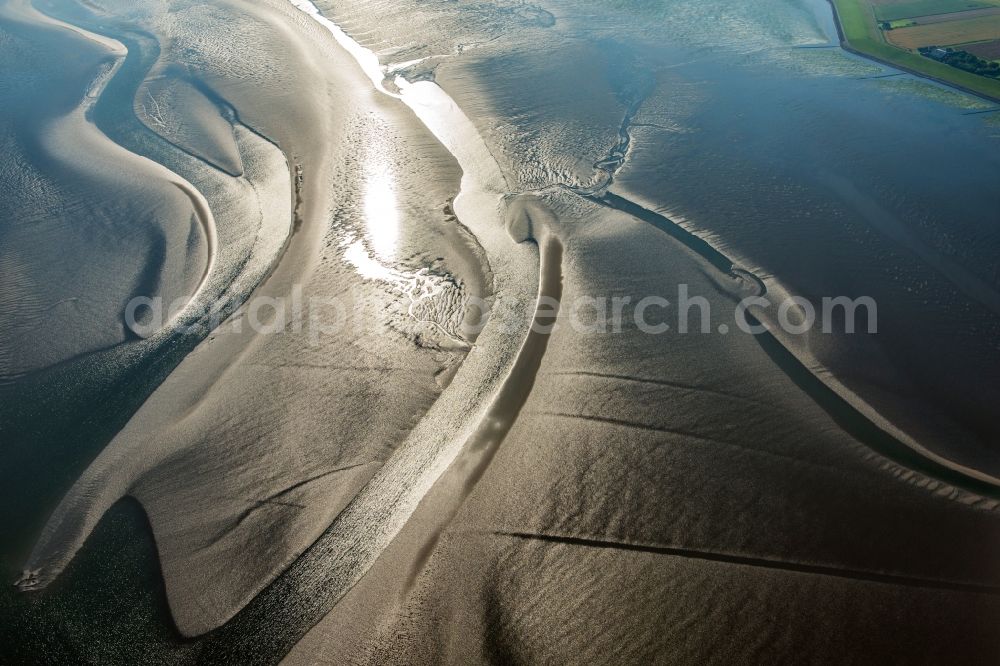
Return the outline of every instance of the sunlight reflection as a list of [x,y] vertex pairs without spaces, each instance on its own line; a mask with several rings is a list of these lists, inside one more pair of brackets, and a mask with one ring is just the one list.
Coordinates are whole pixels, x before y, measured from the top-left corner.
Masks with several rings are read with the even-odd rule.
[[368,239],[375,254],[380,258],[387,261],[393,260],[399,238],[400,222],[393,177],[387,165],[382,165],[381,169],[368,175],[365,187],[364,210]]
[[353,266],[362,277],[397,284],[405,282],[405,276],[389,267],[382,264],[370,255],[361,241],[353,241],[347,247],[344,254],[345,259]]

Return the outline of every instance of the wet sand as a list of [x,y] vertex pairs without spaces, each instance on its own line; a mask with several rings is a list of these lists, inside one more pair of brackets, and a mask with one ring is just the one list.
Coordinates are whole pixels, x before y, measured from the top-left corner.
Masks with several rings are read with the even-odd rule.
[[[790,654],[810,663],[831,663],[844,654],[916,662],[956,658],[982,661],[999,648],[990,626],[1000,610],[1000,572],[989,554],[998,544],[996,500],[974,496],[897,465],[851,437],[780,370],[753,337],[736,331],[727,336],[648,335],[633,329],[609,335],[577,334],[565,323],[555,331],[521,415],[470,492],[467,483],[470,467],[453,466],[365,579],[296,646],[284,663],[465,663],[472,661],[687,663]],[[652,293],[670,294],[679,280],[717,306],[726,301],[684,248],[651,227],[618,212],[558,199],[551,203],[562,223],[555,230],[565,245],[564,296],[614,294],[621,290],[622,260],[659,269],[630,274]],[[412,561],[421,561],[425,535],[439,531],[435,549],[411,582]],[[442,531],[438,523],[458,500],[461,507]],[[817,625],[833,628],[820,640],[815,635]]]
[[[432,138],[421,136],[420,125],[404,106],[371,90],[350,59],[284,2],[242,11],[258,26],[283,36],[274,42],[288,60],[288,39],[296,45],[287,69],[273,72],[281,80],[263,88],[276,92],[273,98],[221,73],[204,77],[240,114],[240,120],[275,142],[302,173],[300,225],[272,271],[253,298],[302,298],[307,326],[298,329],[285,309],[282,335],[261,335],[241,325],[249,313],[240,310],[180,364],[70,490],[44,531],[20,585],[36,590],[56,578],[110,506],[126,495],[138,499],[150,518],[175,622],[184,635],[200,635],[223,624],[296,559],[371,480],[443,389],[439,376],[460,362],[466,350],[441,337],[442,325],[427,326],[400,300],[395,282],[355,273],[357,261],[347,249],[374,253],[364,261],[379,263],[381,219],[365,221],[355,202],[370,184],[364,170],[350,169],[354,146],[379,149],[374,133],[407,137],[384,145],[367,159],[388,169],[421,161],[438,168],[433,187],[425,187],[426,173],[396,175],[403,210],[421,209],[422,228],[407,219],[402,238],[391,237],[389,249],[412,252],[437,234],[452,244],[432,248],[445,259],[438,269],[456,269],[462,296],[490,297],[494,285],[510,294],[517,284],[509,267],[517,254],[491,262],[446,213],[453,206],[460,218],[480,216],[495,229],[484,235],[513,246],[496,217],[500,194],[469,187],[455,202],[458,172]],[[357,327],[334,327],[320,298],[338,298],[347,311],[367,314]],[[313,99],[301,97],[290,120],[284,93],[291,73],[302,78],[294,87],[314,89]],[[465,388],[460,400],[473,409],[490,382],[473,389],[460,369],[449,385]],[[491,335],[476,341],[481,366],[502,367],[503,349],[490,353]],[[449,439],[476,412],[465,409],[434,435]],[[429,484],[443,462],[433,460],[420,467],[399,467],[405,475],[424,474]],[[372,500],[383,512],[394,508],[390,499],[372,491]],[[369,91],[347,100],[338,93],[343,89]],[[406,519],[405,503],[392,520]],[[492,285],[482,279],[485,263]],[[409,186],[418,177],[421,190]]]
[[[49,231],[44,235],[36,229],[11,229],[7,240],[14,264],[19,254],[27,267],[7,273],[4,289],[8,300],[22,307],[35,301],[42,312],[13,320],[3,348],[15,352],[0,369],[0,383],[7,384],[14,378],[55,365],[72,357],[124,342],[128,337],[123,315],[126,301],[139,293],[171,302],[193,302],[204,287],[217,255],[216,221],[205,197],[191,182],[157,162],[120,147],[98,128],[92,118],[95,104],[123,63],[127,51],[121,43],[48,17],[26,4],[14,3],[4,8],[2,17],[51,40],[70,33],[97,51],[89,54],[99,74],[71,108],[62,113],[58,101],[40,112],[37,119],[20,121],[25,126],[36,125],[38,134],[19,147],[35,163],[39,178],[54,178],[72,188],[80,181],[89,182],[95,189],[120,193],[121,200],[130,201],[141,231],[131,231],[131,235],[147,234],[155,250],[147,257],[111,257],[99,222],[90,222],[89,234],[74,226],[71,213],[59,220],[43,220]],[[91,246],[93,264],[110,264],[109,269],[117,272],[117,283],[109,286],[105,278],[88,274],[87,265],[73,258],[66,262],[77,269],[71,290],[56,303],[46,302],[49,292],[63,286],[59,267],[46,285],[39,274],[41,259],[56,249],[26,247],[24,235],[35,233],[38,246],[48,241],[57,249],[67,241],[60,234],[76,239],[76,249]],[[28,212],[29,217],[45,217],[44,211]],[[24,111],[16,108],[11,115],[20,116]]]
[[[844,654],[916,662],[952,659],[985,660],[999,648],[990,628],[998,613],[998,569],[987,554],[997,545],[996,499],[988,472],[943,458],[914,444],[882,448],[878,436],[855,424],[812,383],[836,382],[795,339],[761,341],[734,331],[732,336],[575,335],[567,328],[554,335],[520,417],[507,437],[451,467],[368,575],[292,651],[285,663],[643,662],[690,663],[786,655],[825,664]],[[781,293],[781,283],[747,261],[764,278],[734,279],[731,262],[711,262],[712,256],[739,251],[686,220],[687,230],[664,218],[652,226],[637,205],[619,207],[632,215],[569,200],[555,189],[556,233],[566,248],[566,295],[673,294],[684,283],[719,308],[745,287]],[[466,72],[443,79],[440,67],[436,73],[462,102],[481,103],[464,86],[483,87]],[[859,416],[856,403],[844,407],[876,430],[893,428],[869,407]],[[709,246],[708,267],[687,249],[697,243]],[[936,637],[944,631],[955,640],[944,648]],[[814,631],[829,626],[830,635],[819,641]]]
[[[189,7],[170,25],[198,27],[165,39],[164,16],[153,3],[136,18],[164,47],[154,73],[168,77],[173,61],[194,60],[208,92],[178,82],[135,87],[157,103],[135,105],[142,121],[193,160],[230,178],[253,169],[200,100],[191,111],[197,131],[187,134],[169,121],[171,93],[219,101],[239,149],[240,127],[283,153],[285,212],[298,222],[252,293],[258,298],[333,297],[371,317],[361,330],[295,330],[285,311],[282,335],[253,333],[242,308],[185,358],[72,487],[41,536],[22,583],[41,588],[67,567],[106,511],[124,496],[136,498],[149,518],[173,620],[184,637],[157,656],[173,662],[286,663],[725,662],[785,658],[827,664],[847,655],[888,662],[987,661],[1000,650],[993,628],[1000,613],[999,526],[991,450],[935,438],[905,441],[911,428],[926,436],[931,419],[912,418],[920,403],[890,399],[842,372],[860,353],[841,340],[752,336],[730,329],[704,334],[580,331],[537,303],[549,297],[675,296],[681,283],[723,313],[745,294],[778,295],[835,283],[833,268],[767,270],[784,255],[767,241],[767,219],[744,198],[759,167],[725,159],[742,143],[683,124],[711,120],[689,78],[716,70],[649,65],[678,56],[567,30],[551,38],[567,42],[554,59],[530,46],[554,26],[581,26],[571,7],[461,6],[426,23],[384,2],[337,5],[288,2]],[[471,296],[530,304],[526,319],[495,317],[477,337],[456,333]],[[737,191],[733,199],[692,200],[688,179]],[[398,44],[392,21],[421,23],[422,44]],[[708,167],[686,152],[690,135],[709,148]],[[814,192],[789,185],[787,191],[824,213]],[[549,334],[526,330],[533,310],[536,324],[564,321]],[[444,296],[430,306],[414,299],[415,288]],[[865,192],[844,198],[865,219]],[[378,60],[404,63],[384,79]],[[322,303],[304,308],[328,325]],[[807,228],[836,239],[835,224]],[[858,283],[874,269],[860,257]],[[846,401],[857,388],[872,402]]]

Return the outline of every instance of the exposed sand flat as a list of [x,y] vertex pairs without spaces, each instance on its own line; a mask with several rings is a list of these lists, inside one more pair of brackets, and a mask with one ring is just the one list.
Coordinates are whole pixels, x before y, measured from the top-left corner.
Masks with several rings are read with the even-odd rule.
[[[442,147],[400,102],[375,91],[350,59],[313,22],[286,3],[234,4],[228,10],[254,23],[255,34],[274,34],[272,51],[257,56],[288,67],[253,74],[259,80],[252,88],[222,67],[202,74],[239,112],[241,120],[276,141],[303,172],[301,226],[268,279],[254,294],[255,298],[300,298],[305,326],[296,327],[287,308],[277,319],[288,324],[280,335],[256,334],[245,321],[256,311],[240,311],[185,360],[77,482],[51,520],[28,566],[24,586],[44,585],[62,570],[108,507],[125,494],[139,499],[151,520],[174,619],[185,636],[205,633],[229,619],[313,542],[371,479],[410,432],[410,456],[394,463],[354,505],[354,537],[377,549],[373,524],[390,538],[457,449],[450,443],[471,424],[497,381],[487,377],[512,359],[518,334],[484,332],[478,339],[470,372],[463,366],[451,381],[451,407],[413,427],[443,389],[437,375],[461,361],[464,351],[441,337],[441,329],[416,319],[387,264],[418,251],[444,257],[435,270],[454,270],[456,283],[465,295],[490,296],[481,266],[488,261],[446,213],[448,199],[458,191],[458,171]],[[501,190],[472,162],[454,212],[469,226],[482,228],[486,248],[514,247],[500,220]],[[488,264],[494,287],[511,296],[533,284],[531,250],[523,248]],[[337,298],[348,312],[363,312],[365,319],[337,328],[326,303]],[[383,217],[397,213],[358,205],[393,196],[403,216],[397,221]],[[192,8],[185,17],[205,31],[211,10]],[[290,108],[285,93],[289,88],[306,92]],[[191,48],[180,35],[171,41],[175,49]],[[368,565],[362,563],[346,574],[357,578]]]
[[[522,416],[480,482],[492,490],[475,490],[456,520],[448,519],[478,466],[455,464],[373,570],[289,656],[289,663],[356,661],[367,653],[373,662],[462,663],[518,658],[541,661],[609,660],[701,659],[708,644],[722,656],[791,652],[819,661],[848,647],[886,656],[930,654],[926,636],[951,613],[960,618],[962,649],[973,659],[996,651],[988,629],[997,614],[997,568],[976,549],[982,535],[996,543],[995,502],[898,466],[856,440],[800,390],[752,338],[680,337],[607,336],[605,344],[564,333],[551,341],[541,375]],[[673,294],[681,281],[725,310],[717,287],[731,283],[729,274],[713,276],[711,267],[625,215],[582,210],[574,204],[564,209],[567,264],[590,276],[576,294],[614,293]],[[848,607],[899,609],[893,631],[882,633],[881,615],[858,614],[825,646],[812,641],[815,596],[829,598],[836,618]],[[642,449],[624,468],[642,479],[621,484],[612,459]],[[735,610],[761,597],[762,624]],[[575,236],[599,238],[585,254],[573,252]],[[649,405],[670,405],[680,395],[680,404],[650,420]],[[651,461],[645,453],[677,446],[678,451]],[[565,360],[572,368],[546,376],[546,367]],[[663,629],[662,622],[685,628],[685,636]],[[531,528],[509,527],[524,515]],[[782,639],[769,629],[776,625],[788,633]],[[676,597],[656,596],[673,585]],[[444,536],[426,540],[445,524]],[[580,218],[594,220],[581,233]],[[525,494],[524,479],[537,479]]]
[[[206,199],[191,182],[157,162],[124,149],[100,131],[90,118],[94,105],[123,62],[126,51],[121,43],[44,16],[27,3],[11,3],[0,9],[0,16],[54,40],[68,33],[96,47],[90,65],[98,76],[68,110],[60,107],[70,100],[52,99],[52,107],[36,110],[38,134],[27,146],[11,147],[18,161],[31,159],[24,169],[36,171],[38,179],[57,179],[51,188],[75,188],[82,181],[95,190],[113,192],[123,202],[90,207],[80,201],[79,224],[71,211],[60,218],[42,211],[25,211],[24,224],[7,232],[7,253],[4,290],[12,303],[38,303],[38,312],[25,312],[8,324],[4,347],[18,353],[0,366],[0,380],[44,368],[78,355],[119,344],[129,336],[122,323],[126,302],[137,294],[162,298],[171,303],[195,300],[212,270],[217,249],[216,221]],[[107,275],[93,275],[86,264],[78,265],[72,297],[64,293],[57,303],[45,303],[49,291],[60,286],[59,266],[53,276],[44,277],[38,272],[48,247],[31,248],[22,235],[60,248],[66,237],[75,238],[77,247],[92,247],[94,264],[107,260],[116,279],[111,285]],[[107,229],[121,224],[123,235],[147,236],[151,248],[148,256],[108,258],[113,241],[106,237]],[[129,210],[139,224],[124,225],[100,208]],[[26,112],[16,107],[10,111],[15,118]],[[31,125],[31,121],[18,118],[18,125]],[[78,258],[73,257],[64,262],[72,267]],[[40,225],[28,223],[37,215]],[[67,329],[76,329],[77,333],[67,336]]]
[[[207,363],[198,352],[190,359],[188,372],[195,375],[194,383],[187,383],[184,367],[179,368],[174,381],[169,381],[160,394],[155,395],[133,422],[134,427],[123,432],[95,462],[64,502],[39,547],[38,553],[44,562],[56,564],[52,569],[42,569],[54,575],[72,555],[106,509],[120,497],[128,493],[139,494],[138,482],[145,473],[155,471],[156,465],[200,442],[197,414],[190,413],[246,344],[254,338],[247,328],[243,336],[233,336],[223,341],[227,348],[213,351],[214,364]],[[206,478],[189,469],[190,485],[170,488],[161,499],[173,507],[176,493],[186,493],[194,513],[200,510],[215,511],[219,518],[213,523],[188,515],[168,510],[162,519],[156,513],[157,498],[155,492],[147,494],[145,506],[160,542],[167,549],[162,558],[168,589],[178,609],[178,624],[194,633],[211,627],[218,615],[235,613],[231,596],[244,600],[248,594],[242,586],[231,592],[224,579],[215,578],[217,568],[203,567],[201,576],[192,580],[191,574],[198,570],[188,561],[176,561],[199,550],[202,558],[215,535],[226,532],[226,514],[204,497],[197,497],[198,490],[226,492],[218,483],[218,477]],[[275,107],[274,97],[256,91],[260,115],[273,118],[274,136],[291,149],[301,143],[307,152],[301,159],[318,185],[327,174],[324,150],[314,142],[293,140],[295,127],[310,127],[310,131],[321,131],[327,123],[319,112],[319,104],[302,104],[284,111],[284,123],[275,121],[280,116],[276,109],[267,114],[268,105]],[[312,224],[304,225],[301,258],[317,263],[314,250],[317,239],[323,236],[330,200],[318,193],[308,199],[302,215]],[[272,275],[271,285],[284,277],[282,293],[289,294],[302,266],[298,264],[292,270]],[[278,493],[301,479],[317,476],[316,470],[304,468],[294,481],[285,483],[279,472],[271,477]],[[231,510],[236,528],[254,528],[254,522],[238,519],[246,504],[237,499]],[[258,506],[270,493],[250,487],[245,489],[250,506]],[[319,76],[308,60],[293,60],[301,77]],[[216,579],[216,595],[225,597],[205,602],[204,579]],[[207,429],[225,421],[214,418],[217,414],[205,411],[199,428]],[[176,434],[170,432],[175,420],[183,417],[186,412],[193,423]],[[232,432],[223,443],[242,444],[246,433]],[[183,527],[192,523],[201,531],[184,541]],[[231,552],[224,552],[215,559],[219,565],[230,562]],[[283,563],[290,555],[280,549],[272,557]],[[260,581],[241,577],[243,585],[260,586]],[[251,557],[266,569],[273,561]],[[238,91],[226,91],[233,99],[241,99]],[[260,373],[268,373],[266,364],[257,364]],[[259,453],[247,451],[247,455],[259,460]],[[289,497],[290,503],[281,506],[295,506],[295,497]],[[150,450],[149,442],[156,442],[157,451]],[[290,176],[285,192],[291,196]],[[161,528],[160,521],[165,520],[171,527]],[[229,564],[224,564],[231,574],[237,573]],[[219,470],[223,476],[232,476],[225,470]],[[270,541],[260,547],[270,550]],[[182,555],[171,555],[179,549]]]
[[[994,490],[998,456],[980,408],[998,394],[992,370],[996,272],[981,251],[994,241],[990,157],[954,107],[905,99],[913,115],[886,118],[887,91],[865,92],[840,52],[789,56],[790,44],[823,36],[813,2],[694,0],[599,7],[573,0],[413,3],[402,0],[218,0],[210,4],[87,0],[109,32],[160,55],[128,102],[147,130],[160,133],[207,202],[233,218],[250,209],[252,223],[218,217],[217,258],[203,291],[254,297],[188,355],[72,487],[45,528],[20,584],[43,588],[69,566],[110,505],[134,496],[148,515],[177,635],[151,637],[152,659],[185,663],[674,663],[793,662],[991,663],[1000,652],[1000,496]],[[746,295],[854,294],[871,286],[887,301],[887,336],[749,335],[733,325],[735,303]],[[873,156],[871,127],[922,146],[914,116],[949,128],[978,169],[967,190],[949,174],[897,173],[907,153],[891,141]],[[641,297],[678,298],[680,286],[712,312],[709,332],[640,331],[631,318]],[[479,336],[460,331],[472,296],[527,305],[524,313],[497,312]],[[621,329],[588,326],[584,321],[614,297],[628,297]],[[940,211],[954,212],[958,251],[933,233]],[[845,111],[857,133],[817,130]],[[919,357],[937,342],[958,357],[950,375],[946,356]],[[932,205],[953,188],[966,196],[939,209]],[[334,300],[359,319],[340,326]],[[556,318],[552,334],[525,330]]]
[[[844,289],[867,294],[887,283],[878,277],[888,269],[874,259],[853,279],[837,279],[835,266],[809,276],[774,269],[778,261],[762,262],[778,254],[789,266],[808,265],[806,258],[838,224],[827,221],[827,216],[857,221],[889,238],[891,246],[915,255],[943,278],[947,301],[957,289],[961,294],[947,314],[935,314],[934,328],[948,325],[955,312],[973,312],[981,305],[991,311],[989,327],[996,328],[1000,297],[991,276],[979,263],[960,260],[916,229],[952,219],[945,211],[937,222],[930,213],[901,213],[854,178],[850,169],[833,170],[812,154],[795,165],[820,182],[817,195],[800,186],[786,186],[784,176],[771,173],[761,186],[777,189],[776,217],[793,216],[802,220],[769,234],[767,214],[753,199],[758,190],[746,185],[746,174],[768,170],[758,164],[776,163],[778,174],[794,150],[791,139],[778,151],[736,149],[739,159],[727,157],[731,146],[742,146],[753,125],[733,122],[724,109],[741,103],[727,98],[716,113],[708,113],[690,76],[675,76],[670,56],[661,70],[642,61],[656,58],[657,48],[644,46],[628,12],[601,26],[608,41],[579,40],[573,30],[591,28],[589,21],[569,12],[570,28],[559,23],[550,31],[569,35],[554,53],[540,53],[509,35],[500,47],[440,61],[434,76],[474,118],[518,188],[535,189],[556,185],[584,191],[589,177],[561,166],[566,160],[590,164],[595,193],[605,186],[622,201],[642,207],[655,223],[677,228],[704,244],[708,252],[744,267],[744,273],[769,291],[772,303],[791,296],[817,299]],[[948,365],[924,361],[932,349],[910,352],[892,331],[894,354],[913,353],[910,359],[890,358],[877,337],[832,335],[816,330],[807,335],[779,335],[780,341],[798,360],[798,364],[897,443],[952,477],[997,487],[1000,483],[1000,458],[991,438],[980,433],[986,412],[971,416],[965,406],[953,406],[948,396],[961,389],[937,389],[936,401],[920,392],[933,382],[925,378],[919,390],[906,375],[912,365],[925,366],[936,382],[947,381]],[[905,311],[932,297],[905,288],[876,293],[892,328],[913,328],[924,324]],[[982,217],[991,203],[980,188],[976,208],[965,214],[971,227],[993,229]],[[714,169],[728,174],[709,195],[698,196],[698,188]],[[775,326],[776,306],[766,312],[754,307],[753,313]],[[986,394],[974,391],[977,408],[988,411]],[[702,176],[691,177],[685,164],[702,163]],[[601,179],[609,169],[622,171],[618,182]],[[594,136],[604,140],[604,156],[592,147]],[[759,227],[740,224],[741,215],[752,215]],[[631,46],[613,40],[626,35],[640,42]],[[833,207],[822,199],[829,190],[839,200]],[[674,41],[698,40],[697,36],[671,34]],[[979,327],[978,312],[963,326]],[[987,351],[982,343],[974,354],[980,359]],[[395,10],[375,4],[391,18]],[[609,131],[619,122],[619,139]],[[749,116],[768,115],[751,107]],[[808,117],[800,131],[811,130]],[[353,15],[339,6],[334,13]],[[794,93],[784,106],[795,106]]]
[[[130,45],[125,61],[111,71],[118,58],[65,30],[4,21],[0,38],[6,64],[0,88],[10,95],[1,132],[6,160],[0,179],[3,186],[0,297],[5,310],[0,329],[0,366],[17,367],[43,359],[45,367],[0,379],[0,421],[4,443],[3,491],[6,578],[15,582],[47,520],[76,479],[167,373],[205,333],[186,335],[177,327],[161,325],[179,308],[192,313],[176,324],[187,324],[220,298],[230,300],[230,311],[267,275],[292,230],[293,169],[273,143],[237,121],[228,128],[244,168],[238,179],[178,150],[143,126],[133,114],[134,93],[154,51],[140,32],[121,37]],[[170,183],[162,184],[145,169],[132,167],[149,159],[161,163],[200,192],[212,210],[217,240],[214,265],[193,302],[188,291],[177,295],[178,285],[195,285],[204,272],[204,237],[190,198]],[[83,170],[71,171],[41,150],[53,118],[74,110],[84,97],[95,130],[78,135],[86,145],[103,151],[82,154],[73,132],[61,146]],[[132,296],[165,297],[164,320],[138,333],[126,332],[123,312]],[[34,603],[35,596],[17,593],[12,585],[0,604]],[[105,149],[122,156],[121,146],[136,154],[111,163],[102,157]],[[95,178],[117,164],[128,167],[112,180]],[[44,608],[53,597],[46,596],[34,609]]]
[[215,103],[189,81],[171,76],[167,72],[150,72],[151,80],[147,79],[137,92],[136,99],[137,110],[151,129],[183,150],[234,177],[243,176],[243,166],[233,133],[232,118],[224,117]]
[[[425,532],[461,487],[462,470],[451,469],[376,567],[291,653],[285,663],[477,663],[501,660],[610,663],[719,661],[780,653],[821,664],[846,651],[879,660],[990,659],[1000,646],[992,629],[1000,615],[1000,570],[991,554],[1000,541],[995,501],[966,501],[940,483],[898,467],[851,438],[784,375],[752,337],[735,330],[727,335],[650,335],[628,328],[620,334],[578,334],[566,325],[553,333],[533,390],[511,432],[449,526],[408,594],[404,573]],[[563,297],[615,295],[623,288],[673,296],[680,281],[718,308],[726,302],[694,257],[663,234],[623,214],[565,199],[556,209],[563,226],[556,230],[565,245]],[[836,630],[818,639],[815,626],[833,617]]]

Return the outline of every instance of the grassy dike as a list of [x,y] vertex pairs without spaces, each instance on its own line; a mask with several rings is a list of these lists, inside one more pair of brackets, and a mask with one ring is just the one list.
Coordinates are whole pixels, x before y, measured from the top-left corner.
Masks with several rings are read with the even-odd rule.
[[1000,82],[976,75],[898,48],[886,42],[883,37],[867,0],[829,0],[834,8],[842,45],[848,50],[923,77],[944,83],[1000,104]]

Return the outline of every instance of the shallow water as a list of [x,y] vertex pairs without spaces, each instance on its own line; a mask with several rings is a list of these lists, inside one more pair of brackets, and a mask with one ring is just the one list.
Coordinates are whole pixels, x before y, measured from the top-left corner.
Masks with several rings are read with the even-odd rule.
[[[630,125],[630,150],[611,190],[683,225],[774,286],[810,298],[870,295],[879,303],[879,336],[808,336],[793,342],[907,433],[961,462],[997,470],[996,431],[989,413],[996,398],[998,311],[997,219],[1000,193],[991,185],[998,167],[996,130],[988,115],[966,115],[989,105],[912,77],[870,79],[883,69],[835,49],[802,49],[836,39],[825,3],[748,3],[738,6],[671,2],[647,13],[624,11],[596,22],[579,16],[579,3],[562,4],[566,19],[545,30],[550,49],[496,46],[439,61],[435,77],[465,107],[482,109],[480,128],[501,154],[518,156],[514,170],[524,188],[586,184],[598,177],[596,169],[637,95],[643,95]],[[641,26],[646,20],[667,26],[654,40]],[[392,54],[395,43],[386,35],[383,50]],[[352,12],[339,8],[333,12],[354,21]],[[643,91],[643,81],[652,76],[656,85]]]
[[[171,619],[156,595],[143,617],[161,624],[118,626],[131,644],[107,642],[105,625],[70,634],[60,647],[13,639],[5,641],[15,658],[53,658],[63,650],[97,660],[105,648],[135,651],[165,639],[180,648],[174,623],[222,622],[247,601],[229,598],[255,594],[322,530],[384,459],[447,382],[468,345],[458,332],[468,296],[488,297],[490,286],[475,238],[457,224],[452,209],[458,175],[442,148],[388,111],[342,95],[330,85],[316,86],[316,96],[290,108],[285,93],[290,71],[307,80],[317,54],[305,56],[275,38],[273,50],[231,57],[250,35],[284,30],[263,7],[240,15],[192,2],[173,5],[94,3],[86,10],[73,3],[54,3],[44,9],[120,40],[129,53],[88,117],[118,146],[152,157],[188,176],[216,212],[219,251],[209,276],[209,298],[223,297],[222,319],[264,280],[272,295],[306,294],[312,314],[332,298],[366,307],[364,337],[313,340],[316,330],[246,341],[221,329],[195,350],[196,358],[174,371],[164,398],[158,394],[133,418],[142,401],[209,330],[181,336],[171,329],[15,379],[2,423],[8,439],[4,509],[13,535],[4,551],[4,568],[12,578],[57,501],[75,482],[85,490],[64,500],[70,518],[65,532],[55,531],[44,557],[73,557],[75,537],[83,540],[108,507],[125,494],[140,498],[150,524],[117,504],[79,555],[88,581],[114,571],[114,558],[145,581],[163,565],[167,574],[178,561]],[[36,605],[5,588],[2,605],[11,629],[23,622],[49,627],[95,605],[47,597]],[[226,580],[210,574],[204,586],[188,592],[186,556],[205,557],[204,538],[212,542],[209,555],[233,573],[232,557],[244,557],[259,574]],[[279,497],[317,480],[285,503],[287,516],[261,510],[259,473],[269,476]],[[109,522],[127,530],[157,529],[158,553],[136,535],[111,537],[102,527]],[[122,240],[115,255],[144,257],[147,249]],[[204,590],[215,586],[218,610],[199,608]],[[242,400],[226,389],[202,396],[215,383],[233,382]],[[261,518],[273,525],[268,542],[255,538]],[[95,279],[106,282],[115,269],[94,263]],[[280,399],[287,405],[274,419],[259,418]],[[116,303],[100,315],[120,324],[121,308]],[[228,353],[243,363],[240,372],[230,372]],[[337,134],[323,134],[324,125],[335,122]],[[284,538],[272,531],[277,523],[286,525]],[[121,200],[105,188],[95,196]],[[261,59],[262,68],[247,67],[250,58]],[[78,581],[74,564],[64,578]],[[38,586],[34,573],[21,586]],[[215,476],[205,470],[225,460]],[[115,436],[129,418],[133,428]],[[182,54],[187,69],[172,66]],[[248,73],[258,86],[243,87]],[[290,261],[275,269],[282,252]],[[337,467],[355,470],[340,478]],[[250,538],[251,548],[232,542]],[[178,502],[194,502],[178,513]],[[338,159],[334,174],[325,164]],[[171,417],[184,426],[172,431]],[[74,328],[61,329],[72,340]]]

